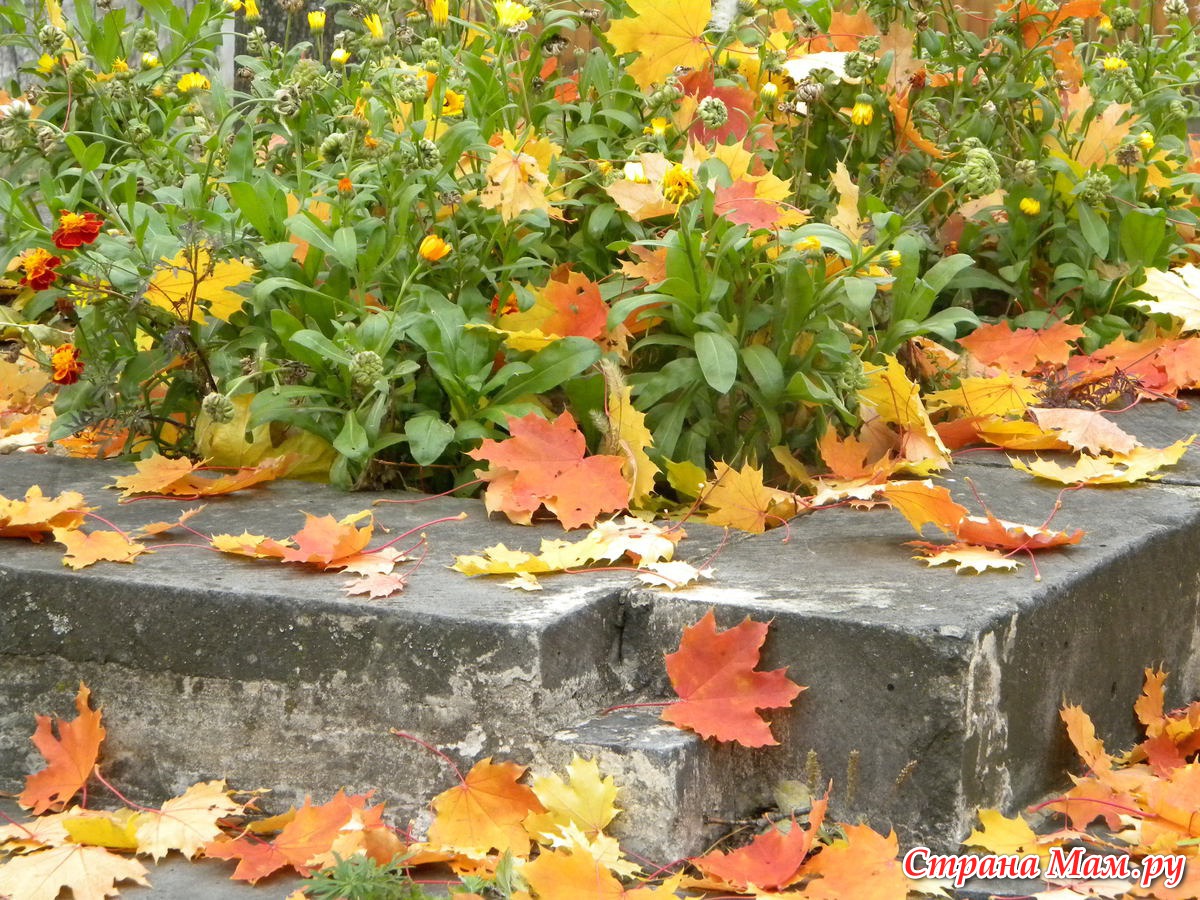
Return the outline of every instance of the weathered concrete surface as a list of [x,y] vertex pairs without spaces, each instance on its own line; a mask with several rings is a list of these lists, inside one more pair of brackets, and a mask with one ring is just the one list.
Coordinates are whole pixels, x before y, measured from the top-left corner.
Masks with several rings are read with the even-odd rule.
[[[1084,705],[1114,747],[1133,740],[1132,706],[1144,666],[1162,663],[1171,671],[1169,702],[1197,694],[1200,560],[1192,551],[1200,519],[1200,473],[1186,459],[1168,484],[1067,493],[1054,525],[1089,532],[1080,546],[1040,556],[1041,582],[1026,568],[1017,574],[970,577],[922,567],[903,544],[916,536],[895,512],[830,510],[792,522],[790,539],[781,531],[731,541],[715,559],[716,581],[675,594],[633,587],[624,573],[547,578],[545,592],[525,594],[445,570],[453,556],[499,542],[528,547],[557,528],[523,529],[483,519],[479,503],[444,499],[376,510],[393,535],[426,520],[468,509],[472,518],[428,529],[431,553],[396,600],[369,603],[343,598],[340,577],[177,547],[124,566],[102,564],[75,574],[61,567],[58,547],[0,543],[0,778],[10,787],[37,765],[28,737],[34,712],[68,712],[77,680],[85,679],[107,711],[111,776],[143,796],[160,798],[200,778],[224,777],[240,787],[270,786],[281,804],[310,792],[322,799],[338,787],[375,790],[403,816],[415,815],[452,777],[424,749],[386,736],[390,726],[421,735],[464,763],[495,754],[544,768],[579,754],[594,757],[624,785],[624,839],[636,851],[661,861],[699,850],[717,831],[704,818],[751,814],[771,804],[771,787],[781,779],[805,779],[810,750],[835,786],[834,812],[946,848],[967,831],[977,807],[1015,807],[1062,784],[1074,763],[1057,715],[1063,700]],[[807,689],[791,711],[772,716],[780,746],[755,751],[704,742],[658,723],[652,709],[598,715],[604,708],[669,696],[662,656],[710,605],[725,628],[745,618],[774,619],[763,667],[785,666]],[[371,501],[304,484],[279,484],[214,502],[191,523],[205,530],[289,535],[303,524],[298,509],[345,516]],[[129,466],[0,457],[0,491],[10,496],[37,482],[46,490],[77,489],[123,527],[166,517],[179,504],[148,501],[118,507],[102,485]],[[961,502],[974,504],[965,475],[1000,517],[1037,524],[1049,515],[1059,491],[1005,467],[974,464],[977,454],[947,481]],[[1156,446],[1200,429],[1200,415],[1161,406],[1126,414],[1120,423]],[[683,555],[703,559],[719,544],[720,531],[691,524]]]

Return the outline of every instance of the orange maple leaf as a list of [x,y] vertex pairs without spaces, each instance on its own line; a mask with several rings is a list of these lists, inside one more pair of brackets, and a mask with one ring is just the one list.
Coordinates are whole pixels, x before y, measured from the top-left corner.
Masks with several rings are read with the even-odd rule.
[[495,763],[488,757],[476,763],[459,784],[438,795],[432,802],[436,817],[429,830],[428,843],[434,846],[461,851],[476,855],[494,850],[501,853],[511,852],[520,858],[529,854],[530,838],[521,823],[528,814],[547,812],[531,789],[518,781],[526,773],[526,767],[510,762]]
[[1056,366],[1065,366],[1073,351],[1072,343],[1084,335],[1082,328],[1061,321],[1041,329],[1020,328],[1013,330],[1004,322],[981,326],[969,335],[959,339],[959,343],[969,351],[979,362],[1022,373],[1032,372],[1045,364]]
[[746,618],[740,625],[718,633],[714,614],[711,608],[700,621],[684,631],[679,650],[666,656],[666,666],[673,687],[682,699],[666,707],[661,715],[666,721],[720,741],[733,741],[750,748],[777,744],[768,724],[756,710],[787,707],[805,688],[786,678],[786,667],[768,672],[755,671],[769,626]]
[[747,890],[750,885],[762,890],[776,890],[793,884],[806,874],[802,869],[824,819],[829,800],[827,791],[825,797],[813,803],[807,828],[803,828],[793,819],[789,830],[785,832],[775,827],[758,835],[747,845],[727,853],[718,850],[690,861],[708,877],[718,879],[739,893]]
[[[286,862],[302,874],[307,876],[316,858],[328,852],[344,825],[349,822],[356,811],[365,811],[369,795],[346,795],[344,791],[340,791],[326,803],[315,807],[308,796],[292,820],[280,831],[274,842],[274,847]],[[382,805],[371,808],[381,812]]]
[[111,487],[123,489],[122,498],[140,494],[172,496],[207,497],[229,493],[285,476],[300,459],[292,454],[265,459],[257,466],[238,469],[235,473],[212,478],[198,474],[204,463],[193,463],[185,458],[171,459],[156,453],[134,464],[138,472],[134,475],[117,477]]
[[488,484],[484,503],[489,513],[500,510],[512,521],[521,524],[531,524],[533,513],[543,506],[557,517],[565,529],[594,524],[601,512],[616,512],[627,508],[630,486],[622,474],[624,457],[612,455],[585,456],[585,439],[568,411],[551,423],[534,412],[518,419],[509,417],[508,427],[511,437],[506,440],[484,440],[479,448],[468,453],[472,458],[489,462],[491,467],[478,473]]
[[56,529],[76,529],[83,523],[86,512],[93,508],[84,506],[83,495],[73,491],[63,492],[52,498],[45,497],[39,485],[33,485],[27,490],[24,500],[9,499],[0,494],[0,537],[23,538],[39,542]]
[[566,852],[558,850],[543,850],[537,858],[522,867],[521,872],[535,895],[542,900],[609,900],[621,900],[626,894],[617,878],[601,863],[585,852]]
[[[36,719],[36,728],[31,740],[48,763],[46,768],[28,777],[24,789],[18,798],[19,804],[39,815],[50,810],[59,811],[86,784],[95,767],[105,730],[101,724],[101,710],[91,710],[89,703],[90,689],[81,682],[75,701],[78,717],[68,722],[38,715]],[[53,724],[58,726],[58,738],[53,733]]]
[[795,897],[800,900],[894,900],[908,896],[910,886],[898,859],[898,842],[894,831],[883,837],[868,826],[846,824],[841,826],[845,836],[822,850],[806,868],[806,873],[814,878]]
[[253,884],[288,864],[287,857],[276,848],[272,842],[246,835],[237,838],[218,840],[209,843],[202,849],[205,857],[239,861],[231,879],[246,881]]
[[[1070,0],[1048,13],[1043,11],[1035,4],[1023,0],[1016,5],[1014,21],[1019,24],[1024,45],[1028,49],[1048,44],[1052,33],[1068,18],[1092,18],[1101,15],[1101,0]],[[1006,11],[1013,8],[1013,3],[1000,9]]]
[[125,534],[114,531],[104,530],[86,533],[78,529],[53,529],[55,541],[64,545],[68,549],[63,558],[64,564],[77,570],[101,561],[132,563],[136,557],[148,551],[146,547],[132,540]]

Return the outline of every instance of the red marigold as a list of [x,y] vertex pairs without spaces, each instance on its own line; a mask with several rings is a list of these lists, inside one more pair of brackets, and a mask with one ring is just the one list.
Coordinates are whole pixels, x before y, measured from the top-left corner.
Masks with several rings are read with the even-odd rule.
[[77,347],[70,343],[59,346],[51,355],[51,363],[53,368],[52,381],[58,384],[65,385],[73,384],[78,381],[84,367]]
[[60,223],[58,228],[52,235],[53,242],[58,249],[75,249],[82,245],[92,243],[97,237],[103,224],[103,220],[99,215],[89,212],[80,214],[64,210],[60,212]]
[[44,290],[50,286],[59,275],[54,269],[62,263],[61,258],[52,255],[46,250],[42,248],[36,248],[25,252],[20,257],[21,268],[24,273],[20,283],[26,284],[36,291]]

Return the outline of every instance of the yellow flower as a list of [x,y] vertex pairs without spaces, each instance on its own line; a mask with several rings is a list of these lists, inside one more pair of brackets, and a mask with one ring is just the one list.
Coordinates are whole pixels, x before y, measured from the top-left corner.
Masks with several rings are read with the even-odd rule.
[[241,0],[225,0],[225,7],[232,12],[237,12],[241,10],[243,5]]
[[808,236],[801,239],[793,244],[793,249],[802,253],[814,253],[818,252],[822,249],[822,245],[819,239],[813,236]]
[[342,48],[337,48],[331,53],[330,60],[333,65],[340,66],[346,65],[351,56],[350,52]]
[[447,23],[449,16],[449,4],[448,0],[432,0],[430,8],[430,12],[432,23],[436,26],[441,27]]
[[699,188],[692,173],[687,167],[677,163],[670,168],[664,175],[660,187],[664,197],[669,202],[678,205],[699,196]]
[[465,99],[464,95],[453,90],[447,90],[444,95],[443,104],[441,111],[441,116],[457,116],[463,113],[465,106]]
[[310,32],[315,33],[321,32],[325,29],[326,23],[326,13],[324,9],[312,11],[307,14],[307,20]]
[[154,53],[143,53],[141,60],[141,67],[144,69],[149,69],[158,67],[160,63],[159,57]]
[[632,160],[625,163],[623,170],[623,175],[626,180],[642,184],[648,184],[649,180],[645,173],[642,162]]
[[57,59],[47,54],[42,54],[39,59],[37,65],[38,72],[44,75],[49,75],[57,68],[58,64]]
[[1148,152],[1153,149],[1155,142],[1155,138],[1152,132],[1143,130],[1138,136],[1136,142],[1143,150]]
[[764,102],[769,103],[774,102],[778,95],[779,91],[778,85],[773,82],[768,81],[763,83],[759,91],[760,97]]
[[373,13],[363,18],[363,23],[374,39],[378,40],[383,38],[383,25],[379,14]]
[[874,117],[874,107],[872,103],[867,100],[858,99],[852,108],[850,116],[852,124],[859,126],[865,126],[870,125]]
[[1021,212],[1028,216],[1035,216],[1039,214],[1041,210],[1041,204],[1038,199],[1031,197],[1025,197],[1019,203],[1019,208]]
[[244,7],[245,20],[252,23],[261,19],[261,14],[258,6],[256,0],[245,0]]
[[112,68],[112,72],[116,74],[121,74],[129,71],[129,67],[126,60],[123,58],[118,58],[113,61]]
[[209,79],[201,73],[196,72],[192,72],[182,75],[177,83],[177,89],[182,93],[190,93],[196,91],[210,89],[211,85]]
[[109,72],[95,74],[96,81],[100,83],[105,83],[111,81],[115,77],[113,73]]
[[522,27],[534,14],[530,8],[514,0],[496,0],[494,8],[498,25],[505,29],[516,29]]
[[1102,60],[1102,65],[1105,71],[1117,71],[1127,69],[1129,66],[1128,62],[1119,56],[1109,55]]
[[425,260],[432,263],[439,261],[451,253],[453,249],[452,245],[436,235],[430,234],[423,239],[419,246],[418,253]]
[[647,135],[652,135],[656,137],[664,137],[671,126],[669,120],[663,117],[656,117],[651,120],[650,124],[643,129],[643,133]]
[[903,260],[902,254],[898,251],[894,250],[889,250],[881,253],[880,262],[889,268],[897,268],[902,264]]
[[1112,22],[1109,16],[1105,14],[1101,14],[1097,27],[1098,33],[1105,36],[1110,35],[1113,30]]

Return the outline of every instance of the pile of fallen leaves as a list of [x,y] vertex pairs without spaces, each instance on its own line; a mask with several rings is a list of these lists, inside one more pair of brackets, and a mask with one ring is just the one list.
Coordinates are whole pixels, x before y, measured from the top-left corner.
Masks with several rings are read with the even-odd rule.
[[[431,800],[433,818],[423,839],[386,821],[383,803],[371,805],[369,796],[340,793],[321,805],[306,799],[301,808],[266,818],[255,809],[260,792],[236,793],[219,780],[198,783],[155,809],[129,801],[101,775],[99,760],[105,732],[100,711],[91,708],[89,688],[81,685],[75,701],[78,717],[67,722],[38,715],[33,741],[48,765],[29,777],[17,801],[36,817],[0,827],[0,850],[11,857],[0,868],[0,895],[22,900],[55,896],[65,886],[80,900],[116,895],[119,882],[149,883],[138,855],[159,859],[172,852],[237,862],[231,878],[253,884],[285,869],[306,876],[359,854],[382,865],[398,861],[410,870],[434,863],[449,867],[469,884],[493,884],[502,868],[518,886],[504,894],[516,900],[595,897],[664,900],[691,889],[821,900],[859,896],[904,898],[912,890],[940,892],[940,885],[910,882],[901,872],[896,838],[861,825],[825,823],[829,792],[792,815],[763,820],[763,830],[742,848],[711,852],[662,868],[629,859],[607,829],[618,814],[618,785],[592,761],[575,757],[564,774],[528,775],[527,768],[512,761],[479,760],[464,774],[448,756],[414,737],[393,730],[393,735],[425,745],[452,768],[457,783]],[[748,620],[721,632],[711,611],[684,633],[679,650],[666,656],[667,671],[680,699],[665,705],[663,719],[710,737],[754,747],[777,743],[758,710],[788,707],[804,689],[790,680],[784,670],[758,671],[759,658],[769,625]],[[97,781],[125,805],[117,810],[87,809],[88,786]]]

